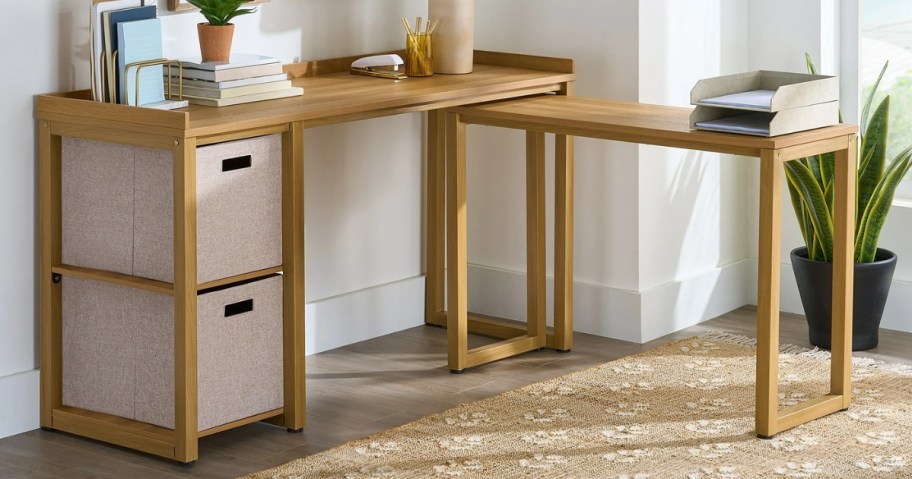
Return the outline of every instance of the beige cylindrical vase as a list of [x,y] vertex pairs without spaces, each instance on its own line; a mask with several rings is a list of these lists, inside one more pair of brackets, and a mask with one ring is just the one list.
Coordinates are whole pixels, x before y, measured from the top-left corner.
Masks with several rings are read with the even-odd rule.
[[433,33],[433,68],[435,73],[452,74],[460,74],[471,73],[473,68],[474,28],[474,0],[428,0],[428,17],[430,21],[440,20]]

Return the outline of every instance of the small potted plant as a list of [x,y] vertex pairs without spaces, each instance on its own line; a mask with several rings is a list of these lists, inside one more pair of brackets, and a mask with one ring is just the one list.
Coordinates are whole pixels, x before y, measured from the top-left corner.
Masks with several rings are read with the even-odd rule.
[[240,15],[255,13],[256,8],[244,8],[245,4],[249,3],[254,0],[186,0],[192,5],[200,9],[200,13],[206,18],[207,22],[198,24],[198,32],[202,61],[228,62],[230,55],[231,46],[234,30],[234,25],[231,20]]
[[[861,116],[859,150],[857,161],[853,307],[853,350],[871,349],[877,345],[879,327],[896,264],[896,254],[878,246],[878,240],[897,187],[912,165],[912,147],[906,148],[888,163],[885,155],[888,131],[889,95],[880,101],[871,112],[878,86],[887,67],[886,63],[870,94],[865,99]],[[806,247],[795,248],[791,253],[792,264],[809,328],[810,344],[826,349],[831,347],[831,289],[833,246],[833,180],[835,155],[831,153],[785,163],[785,171],[791,200]],[[811,59],[807,57],[808,71],[813,74],[818,73]]]

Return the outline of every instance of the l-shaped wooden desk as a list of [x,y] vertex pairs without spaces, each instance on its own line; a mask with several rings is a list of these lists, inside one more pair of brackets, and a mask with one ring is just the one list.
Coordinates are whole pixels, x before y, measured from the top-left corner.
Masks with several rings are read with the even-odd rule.
[[[466,175],[466,124],[475,124],[526,130],[527,190],[532,203],[543,201],[536,192],[544,186],[540,174],[543,170],[545,132],[557,134],[556,149],[556,257],[572,258],[573,149],[566,135],[732,154],[760,158],[760,168],[756,412],[756,434],[767,437],[805,422],[849,407],[851,396],[852,298],[856,157],[856,125],[844,124],[770,138],[692,130],[689,126],[690,109],[577,97],[548,95],[537,97],[452,108],[447,111],[447,215],[449,268],[447,272],[450,324],[463,331],[466,326]],[[831,386],[829,394],[778,411],[778,372],[781,198],[784,161],[835,151],[834,235]],[[568,273],[571,262],[559,264],[556,259],[556,275],[565,278],[555,290],[555,304],[572,304],[572,274]],[[460,369],[471,364],[464,347],[454,348],[451,336],[450,367]],[[527,226],[530,249],[543,234]],[[544,279],[544,272],[531,269],[529,275]],[[558,326],[567,328],[569,318]]]
[[[44,428],[57,429],[184,462],[197,460],[199,437],[259,420],[267,420],[297,431],[305,425],[304,344],[304,163],[303,130],[312,127],[410,112],[428,112],[427,145],[427,321],[440,324],[443,311],[444,240],[443,236],[444,150],[443,108],[546,93],[569,94],[575,77],[573,60],[476,51],[474,72],[466,75],[440,75],[396,81],[348,74],[354,57],[299,63],[284,67],[296,86],[305,88],[303,96],[220,108],[194,106],[173,112],[93,102],[87,90],[38,96],[37,101],[39,152],[39,302],[41,385],[40,423]],[[73,278],[172,297],[173,311],[173,429],[65,404],[63,399],[62,310],[61,282]],[[148,148],[168,157],[173,169],[173,282],[161,282],[144,277],[62,263],[61,249],[61,144],[68,138]],[[282,272],[282,318],[283,406],[201,431],[198,427],[198,390],[197,293],[273,276]],[[281,134],[281,265],[207,282],[197,281],[197,147],[276,134]]]

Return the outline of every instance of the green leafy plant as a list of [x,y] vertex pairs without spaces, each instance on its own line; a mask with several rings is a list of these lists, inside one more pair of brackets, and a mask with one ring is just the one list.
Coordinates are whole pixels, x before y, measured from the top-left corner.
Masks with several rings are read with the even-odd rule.
[[240,15],[255,13],[256,8],[242,8],[244,4],[251,2],[253,0],[186,0],[192,5],[200,9],[201,14],[205,17],[210,25],[217,26],[227,25],[234,18]]
[[[882,99],[873,112],[869,115],[877,89],[888,65],[888,61],[884,66],[870,94],[864,99],[861,117],[859,149],[856,174],[856,206],[854,262],[859,263],[874,262],[879,236],[890,208],[897,187],[912,165],[912,146],[905,149],[887,165],[886,154],[890,100],[889,95]],[[785,172],[792,204],[811,260],[831,262],[833,257],[833,211],[835,153],[827,153],[785,163]],[[807,68],[810,73],[817,74],[817,69],[810,56],[806,55]]]

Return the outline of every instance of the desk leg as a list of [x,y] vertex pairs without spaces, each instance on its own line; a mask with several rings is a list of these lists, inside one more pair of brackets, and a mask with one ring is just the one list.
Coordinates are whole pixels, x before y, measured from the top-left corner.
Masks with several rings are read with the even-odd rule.
[[573,137],[565,135],[555,135],[555,211],[554,296],[554,336],[548,346],[561,351],[570,351],[573,343],[573,231],[574,213],[574,148]]
[[848,408],[851,401],[851,372],[853,308],[854,238],[856,172],[856,138],[853,134],[849,140],[847,149],[837,151],[835,159],[834,226],[834,259],[833,264],[831,348],[831,395],[842,395],[842,409]]
[[175,446],[175,459],[185,463],[192,462],[198,459],[197,336],[197,309],[196,232],[196,138],[186,138],[176,141],[173,149],[174,267],[174,302]]
[[53,428],[53,410],[62,404],[62,347],[61,284],[53,280],[52,267],[61,263],[61,136],[51,135],[51,123],[42,119],[39,134],[39,273],[40,371],[40,425],[44,428]]
[[527,219],[526,223],[527,251],[527,336],[536,338],[537,346],[543,348],[546,344],[546,298],[547,294],[546,275],[545,178],[545,135],[540,132],[526,132],[526,199]]
[[[758,305],[756,411],[756,430],[758,436],[768,438],[777,433],[831,413],[848,408],[851,401],[851,365],[854,247],[856,140],[854,134],[846,138],[822,141],[812,145],[802,145],[802,150],[764,150],[761,155],[759,271],[758,286]],[[831,389],[829,394],[778,410],[777,392],[778,378],[780,251],[780,224],[782,161],[792,160],[805,155],[808,151],[823,152],[836,150],[834,206],[834,250],[832,296],[832,338]]]
[[449,181],[446,181],[446,213],[447,301],[448,364],[451,372],[459,372],[467,367],[467,333],[467,227],[466,204],[466,126],[457,113],[447,113],[446,118],[446,130],[449,141],[446,146],[446,174]]
[[758,436],[769,437],[777,432],[779,321],[780,248],[782,166],[774,150],[763,150],[760,159],[760,183],[758,277],[757,359],[756,398],[756,432]]
[[281,424],[291,431],[301,430],[305,424],[305,369],[304,312],[305,308],[304,237],[304,179],[303,126],[301,122],[293,122],[283,136],[282,192],[283,256],[283,353],[284,409]]
[[427,113],[428,124],[427,131],[426,225],[426,264],[425,323],[442,325],[446,323],[437,317],[444,309],[444,284],[446,231],[445,214],[446,188],[445,179],[446,135],[446,126],[445,113],[441,110],[432,110]]

